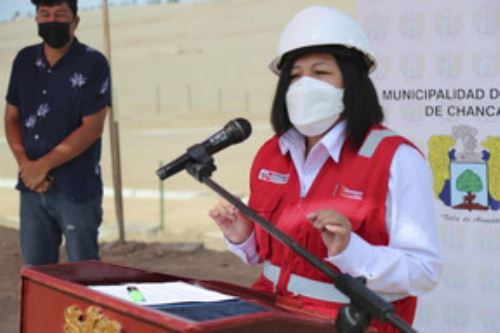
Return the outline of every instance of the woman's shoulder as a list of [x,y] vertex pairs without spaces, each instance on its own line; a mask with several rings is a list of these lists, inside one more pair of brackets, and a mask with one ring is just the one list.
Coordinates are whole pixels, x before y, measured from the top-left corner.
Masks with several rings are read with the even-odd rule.
[[272,136],[272,137],[267,140],[261,145],[256,154],[254,159],[254,163],[260,160],[265,159],[265,160],[277,155],[282,155],[280,149],[279,142],[279,138],[275,135]]
[[410,139],[409,139],[399,132],[381,124],[377,124],[370,127],[364,142],[371,140],[381,141],[389,138],[388,142],[394,141],[398,142],[401,141],[405,143],[409,143],[413,145]]
[[403,135],[395,131],[390,128],[380,124],[372,126],[368,132],[366,137],[358,152],[359,155],[372,155],[377,151],[379,146],[389,148],[390,151],[395,152],[397,148],[404,145],[411,147],[411,150],[421,153],[418,147],[409,139]]
[[274,135],[262,144],[258,150],[255,156],[252,164],[253,168],[260,166],[282,156],[279,145],[279,138],[275,135]]

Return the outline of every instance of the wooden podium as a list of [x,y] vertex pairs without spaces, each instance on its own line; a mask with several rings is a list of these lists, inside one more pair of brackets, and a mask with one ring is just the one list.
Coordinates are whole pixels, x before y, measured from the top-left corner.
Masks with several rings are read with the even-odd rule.
[[[272,297],[240,286],[218,281],[200,281],[152,272],[96,261],[81,262],[39,266],[23,268],[21,274],[22,280],[20,333],[89,333],[93,332],[102,333],[210,332],[269,333],[298,333],[335,332],[333,322],[306,315],[283,305],[278,305]],[[184,315],[137,305],[93,290],[86,286],[141,282],[168,282],[171,281],[183,281],[227,294],[238,296],[241,301],[255,309],[251,312],[228,315],[224,313],[207,320],[190,319]]]

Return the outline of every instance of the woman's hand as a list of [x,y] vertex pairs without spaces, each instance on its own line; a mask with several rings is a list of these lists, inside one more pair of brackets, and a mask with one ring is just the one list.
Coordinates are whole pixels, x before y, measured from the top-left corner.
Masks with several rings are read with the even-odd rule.
[[333,256],[337,255],[345,249],[349,243],[351,230],[351,222],[344,216],[333,210],[318,210],[320,211],[312,212],[306,216],[310,220],[314,227],[320,231],[322,235],[323,241],[328,250],[328,255]]
[[213,219],[229,241],[234,244],[239,244],[245,241],[250,235],[253,230],[253,223],[242,214],[240,213],[238,209],[228,202],[221,199],[209,212],[209,216]]

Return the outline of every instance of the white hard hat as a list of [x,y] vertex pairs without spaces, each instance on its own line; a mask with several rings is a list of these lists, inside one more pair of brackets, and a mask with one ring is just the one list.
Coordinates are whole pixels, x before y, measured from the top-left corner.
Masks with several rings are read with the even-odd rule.
[[364,54],[367,67],[370,72],[374,70],[376,65],[374,54],[370,48],[367,37],[361,27],[352,17],[333,8],[324,6],[314,6],[305,9],[297,13],[287,25],[282,33],[278,48],[278,56],[270,63],[269,67],[275,74],[280,74],[279,65],[284,55],[291,51],[310,46],[331,45],[340,45],[349,48],[353,48]]

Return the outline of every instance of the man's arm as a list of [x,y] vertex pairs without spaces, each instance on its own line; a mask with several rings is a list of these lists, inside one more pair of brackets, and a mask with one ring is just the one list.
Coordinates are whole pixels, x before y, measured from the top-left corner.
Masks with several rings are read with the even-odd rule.
[[[18,164],[19,170],[23,167],[23,165],[30,161],[25,151],[24,144],[22,138],[19,111],[18,107],[11,104],[7,103],[5,110],[5,131],[8,143],[13,154]],[[49,188],[51,184],[50,180],[46,179],[33,190],[40,192],[45,192]]]
[[5,132],[8,143],[11,150],[16,160],[19,167],[21,168],[22,165],[29,160],[27,156],[22,138],[20,120],[19,109],[15,106],[7,103],[5,110]]
[[88,116],[83,117],[81,126],[76,129],[46,155],[35,161],[29,161],[21,166],[21,177],[25,184],[31,189],[35,189],[46,179],[49,171],[69,161],[82,153],[102,135],[106,115],[108,107],[104,107],[100,111]]

